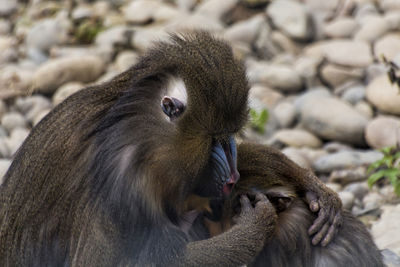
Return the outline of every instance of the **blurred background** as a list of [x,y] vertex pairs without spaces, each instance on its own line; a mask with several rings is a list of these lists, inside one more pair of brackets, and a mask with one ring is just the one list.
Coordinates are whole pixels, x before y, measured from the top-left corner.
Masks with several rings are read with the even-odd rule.
[[245,62],[251,87],[250,98],[250,121],[238,139],[266,144],[279,148],[289,157],[303,167],[312,169],[329,187],[338,192],[346,209],[350,210],[370,229],[379,248],[384,249],[390,266],[400,266],[400,28],[400,0],[152,0],[121,0],[99,1],[69,0],[62,1],[26,0],[0,0],[0,181],[10,164],[15,153],[32,128],[54,107],[70,95],[89,85],[108,80],[137,62],[137,58],[156,40],[163,40],[169,32],[195,28],[206,29],[231,42],[236,56]]

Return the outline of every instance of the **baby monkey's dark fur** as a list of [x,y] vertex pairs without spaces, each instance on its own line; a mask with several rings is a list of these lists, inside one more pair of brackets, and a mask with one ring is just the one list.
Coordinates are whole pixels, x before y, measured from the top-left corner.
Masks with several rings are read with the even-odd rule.
[[349,212],[343,211],[343,223],[337,234],[326,247],[312,245],[307,230],[317,216],[311,212],[303,200],[305,191],[292,182],[296,176],[305,177],[311,177],[311,172],[298,166],[279,151],[265,146],[250,144],[241,144],[238,150],[238,168],[241,174],[241,179],[237,184],[231,200],[226,203],[223,227],[228,228],[231,223],[231,219],[237,210],[237,200],[240,195],[256,192],[261,192],[266,195],[276,208],[278,215],[278,220],[272,236],[266,243],[262,251],[250,266],[289,267],[293,266],[316,267],[343,267],[376,267],[383,266],[381,255],[365,226]]

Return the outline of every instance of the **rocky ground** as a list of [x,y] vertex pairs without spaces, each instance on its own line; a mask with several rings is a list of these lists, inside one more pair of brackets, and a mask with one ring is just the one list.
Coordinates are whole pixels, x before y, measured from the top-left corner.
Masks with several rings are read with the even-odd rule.
[[400,265],[400,228],[400,200],[389,183],[383,182],[369,190],[367,183],[367,166],[383,156],[377,149],[400,143],[400,88],[390,83],[382,56],[400,66],[400,0],[394,0],[275,0],[181,0],[159,1],[155,0],[67,1],[30,1],[0,0],[0,178],[4,175],[15,153],[32,128],[56,105],[70,95],[88,85],[106,80],[123,71],[136,62],[139,55],[155,40],[164,39],[171,32],[184,28],[198,28],[207,29],[229,40],[233,45],[235,54],[245,62],[251,87],[250,106],[256,111],[268,110],[268,123],[256,132],[250,125],[241,137],[277,147],[300,165],[314,170],[318,176],[339,193],[345,207],[359,217],[370,229],[379,247],[391,249],[387,253],[391,266]]

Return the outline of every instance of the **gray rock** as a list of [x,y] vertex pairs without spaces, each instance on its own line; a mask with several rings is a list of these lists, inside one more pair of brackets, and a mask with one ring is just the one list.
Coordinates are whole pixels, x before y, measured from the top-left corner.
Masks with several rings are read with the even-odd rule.
[[392,33],[387,34],[378,40],[376,42],[374,46],[374,53],[377,58],[380,58],[382,54],[383,55],[389,60],[393,60],[395,56],[399,54],[400,52],[400,33],[396,32]]
[[340,192],[342,190],[342,186],[339,184],[327,182],[325,185],[329,188],[336,192]]
[[334,171],[332,170],[337,170],[353,168],[361,166],[368,165],[382,158],[382,153],[375,151],[370,151],[343,151],[322,156],[314,162],[313,166],[317,172],[324,173],[328,173]]
[[343,191],[342,192],[338,192],[338,194],[342,202],[343,208],[347,210],[351,210],[353,206],[355,198],[353,194],[351,192]]
[[43,110],[47,110],[52,108],[52,105],[49,99],[43,96],[39,95],[33,95],[35,96],[31,96],[23,98],[18,98],[15,103],[17,108],[22,112],[23,112],[26,118],[34,125],[35,125],[35,121],[37,120],[38,114],[42,113]]
[[299,149],[291,147],[287,147],[282,150],[283,155],[284,154],[290,159],[300,166],[304,168],[310,168],[311,165],[310,162],[306,157]]
[[373,117],[374,113],[374,112],[370,104],[364,101],[359,101],[355,106],[354,108],[361,114],[363,114],[366,118],[371,119]]
[[385,266],[390,267],[400,267],[400,256],[395,253],[392,251],[388,249],[383,249],[381,252]]
[[330,13],[335,11],[340,3],[340,0],[321,1],[319,0],[304,0],[303,2],[311,9],[320,12],[328,12]]
[[73,94],[81,90],[85,86],[81,83],[77,82],[70,82],[63,85],[57,89],[52,98],[53,105],[55,106],[57,105]]
[[[113,44],[109,43],[108,44],[106,40],[104,43],[93,46],[57,46],[50,49],[50,57],[53,58],[79,57],[91,55],[100,57],[104,62],[110,62],[115,54]],[[119,48],[123,47],[123,43],[114,44]]]
[[93,16],[94,14],[93,10],[91,7],[91,6],[80,4],[73,10],[71,16],[73,20],[77,21],[89,18]]
[[281,93],[274,90],[266,86],[258,84],[256,84],[251,87],[249,94],[249,98],[252,99],[256,99],[261,102],[266,106],[268,107],[272,107],[276,106],[279,101],[283,99],[283,95]]
[[225,13],[229,11],[235,6],[238,1],[236,0],[227,0],[223,1],[217,0],[205,0],[207,1],[202,1],[197,7],[195,11],[197,13],[215,20],[220,20]]
[[276,105],[276,106],[273,110],[274,113],[277,119],[279,124],[282,128],[286,128],[292,126],[296,118],[296,111],[294,105],[289,102],[285,101]]
[[297,113],[299,113],[307,100],[313,97],[325,97],[329,98],[331,95],[331,93],[327,88],[323,87],[317,87],[319,88],[314,88],[302,94],[294,101],[294,105]]
[[27,122],[23,115],[17,112],[9,112],[4,115],[1,120],[1,125],[9,132],[18,127],[25,127],[27,126]]
[[362,181],[367,179],[366,169],[363,167],[357,167],[356,169],[352,169],[336,170],[332,171],[329,177],[329,182],[342,184],[341,185],[343,186],[356,182]]
[[373,80],[367,87],[366,94],[368,101],[380,110],[389,113],[393,114],[400,115],[400,98],[399,89],[396,84],[391,84],[387,76],[388,75],[381,75]]
[[6,174],[6,173],[11,164],[12,161],[7,159],[0,159],[0,186],[3,182],[4,175]]
[[14,155],[22,144],[26,138],[29,134],[30,131],[28,129],[24,128],[16,127],[18,128],[13,129],[7,141],[8,146],[10,149],[11,155]]
[[335,98],[311,96],[311,97],[306,98],[300,109],[301,121],[304,126],[312,132],[321,138],[359,145],[364,144],[364,129],[368,122],[367,118],[358,112],[351,106],[347,103]]
[[383,211],[380,220],[373,224],[371,229],[371,233],[373,237],[375,242],[380,249],[389,249],[396,253],[400,256],[400,224],[396,223],[400,221],[400,204],[394,206],[390,205],[385,205],[381,207]]
[[400,2],[396,0],[382,0],[378,2],[380,3],[379,4],[380,8],[384,10],[385,11],[400,10]]
[[364,41],[338,40],[332,40],[325,43],[322,48],[324,56],[332,63],[346,66],[355,67],[365,67],[373,62],[370,45]]
[[284,32],[293,38],[301,40],[307,40],[312,38],[313,34],[311,24],[311,20],[307,11],[306,7],[302,4],[298,2],[286,0],[278,0],[272,2],[267,8],[267,14],[271,19],[273,23],[276,27]]
[[294,69],[286,65],[270,64],[266,62],[254,62],[249,65],[248,75],[250,82],[255,83],[262,83],[274,88],[281,90],[285,92],[294,92],[303,89],[303,82],[302,78],[298,75]]
[[399,10],[385,13],[383,17],[389,27],[390,30],[395,31],[400,28],[400,8]]
[[117,61],[115,63],[118,70],[122,72],[125,71],[137,63],[138,59],[138,54],[129,50],[127,50],[119,53],[115,61]]
[[9,16],[17,10],[18,6],[17,0],[0,0],[0,16]]
[[42,109],[41,111],[37,113],[35,117],[34,117],[32,121],[32,125],[35,126],[52,110],[50,109]]
[[155,41],[159,41],[166,40],[169,36],[166,30],[157,26],[158,27],[154,27],[138,30],[133,34],[131,41],[132,46],[137,49],[141,51],[144,51],[148,49]]
[[346,38],[351,37],[358,27],[358,24],[353,18],[349,17],[339,17],[339,18],[332,21],[326,24],[324,28],[324,34],[329,37],[334,38]]
[[128,5],[123,7],[122,10],[126,21],[130,23],[137,24],[145,24],[153,20],[160,22],[170,20],[174,18],[179,15],[179,10],[178,10],[167,4],[154,0],[138,0],[134,1],[131,1]]
[[371,192],[364,197],[362,202],[363,202],[364,209],[368,210],[377,209],[385,202],[383,196],[376,192]]
[[1,125],[0,126],[0,137],[7,137],[8,135],[8,134],[5,128]]
[[309,132],[301,129],[284,129],[276,132],[273,136],[268,143],[273,146],[276,145],[280,146],[280,144],[293,147],[303,147],[318,148],[322,146],[322,142],[315,136]]
[[2,136],[0,138],[0,158],[7,158],[11,157],[11,153],[10,149],[8,145],[7,139],[9,138]]
[[358,81],[362,79],[364,74],[363,70],[358,68],[351,68],[328,63],[328,64],[323,65],[320,70],[321,72],[321,78],[328,84],[332,87],[335,88],[345,83],[345,82],[354,81]]
[[224,37],[228,40],[234,42],[241,42],[250,45],[254,42],[263,28],[268,27],[268,25],[265,20],[265,18],[261,15],[257,15],[247,20],[238,22],[234,24],[225,31]]
[[0,19],[0,35],[8,35],[10,32],[12,27],[11,22],[5,19]]
[[380,16],[370,16],[366,18],[365,18],[362,23],[360,28],[355,34],[353,39],[358,40],[372,42],[374,41],[383,35],[389,30],[389,26],[384,18]]
[[127,26],[123,25],[118,25],[110,28],[99,33],[96,37],[95,42],[97,46],[104,47],[109,47],[113,48],[118,46],[119,47],[129,47],[130,45],[130,40],[133,33],[133,30]]
[[3,115],[7,112],[7,106],[4,101],[0,100],[0,118],[4,116]]
[[351,192],[357,199],[361,200],[368,194],[369,190],[368,184],[365,182],[354,182],[356,183],[347,184],[349,185],[345,186],[343,190],[347,192]]
[[33,71],[29,69],[25,69],[18,66],[8,65],[0,69],[0,88],[2,88],[2,93],[5,93],[7,90],[10,94],[12,96],[20,94],[25,93],[30,89],[32,83]]
[[206,30],[213,33],[219,33],[225,28],[220,21],[215,19],[211,17],[208,17],[198,13],[192,13],[187,15],[182,15],[176,18],[172,21],[166,25],[166,30],[170,32],[174,32],[179,31],[190,29],[195,29]]
[[343,93],[342,98],[344,100],[354,105],[365,98],[365,93],[366,89],[364,86],[360,85],[358,86],[352,87],[348,89]]
[[8,36],[1,36],[0,34],[0,51],[2,51],[0,54],[0,65],[6,64],[6,63],[14,61],[17,59],[18,55],[16,48],[17,46],[17,41],[15,38]]
[[355,10],[353,11],[353,15],[359,24],[362,25],[367,18],[368,20],[371,16],[375,16],[379,15],[379,12],[376,6],[371,2],[366,2],[359,5],[355,6]]
[[52,93],[60,86],[70,81],[89,82],[96,80],[105,70],[105,64],[101,58],[94,56],[88,55],[86,56],[62,58],[51,60],[40,66],[38,70],[35,73],[33,79],[33,89],[43,93]]
[[27,34],[26,39],[26,44],[28,51],[28,55],[35,58],[35,54],[39,53],[47,53],[52,46],[60,44],[67,40],[69,25],[65,20],[57,18],[51,18],[42,20],[37,23],[31,28]]
[[189,11],[193,9],[197,3],[197,0],[176,0],[176,3],[178,7],[179,8],[185,11]]
[[369,65],[366,70],[366,80],[367,84],[377,77],[378,77],[384,74],[386,75],[387,73],[387,68],[384,64],[380,63],[375,63],[370,65]]
[[305,85],[306,88],[311,88],[320,85],[320,81],[318,77],[317,77],[319,65],[321,64],[322,60],[320,60],[316,58],[311,57],[303,56],[300,55],[296,60],[295,64],[294,65],[294,70],[303,78]]
[[395,146],[400,143],[400,120],[398,117],[386,116],[379,116],[368,123],[365,132],[365,137],[368,145],[373,148],[378,149],[385,147],[391,146]]
[[329,153],[334,153],[342,151],[348,151],[352,150],[352,147],[346,144],[341,143],[337,142],[327,142],[323,147],[323,149]]

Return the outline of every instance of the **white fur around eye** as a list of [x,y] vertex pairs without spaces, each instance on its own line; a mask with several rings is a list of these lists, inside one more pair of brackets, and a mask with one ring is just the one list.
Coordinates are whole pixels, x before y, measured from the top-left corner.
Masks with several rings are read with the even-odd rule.
[[167,96],[175,98],[179,100],[186,106],[187,104],[187,98],[188,98],[187,94],[187,90],[184,82],[181,78],[177,77],[172,77],[174,78],[171,78],[167,86],[166,94]]

